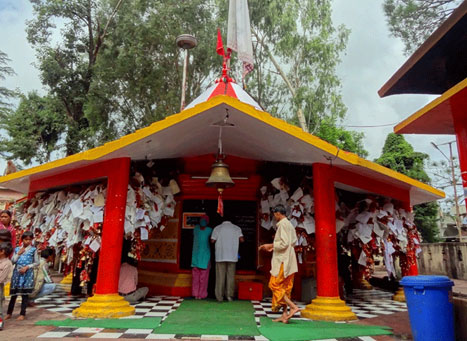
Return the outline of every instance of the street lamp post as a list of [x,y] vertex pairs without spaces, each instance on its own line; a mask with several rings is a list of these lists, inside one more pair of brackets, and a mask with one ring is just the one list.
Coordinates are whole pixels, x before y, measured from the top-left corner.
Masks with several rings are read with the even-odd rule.
[[184,110],[185,105],[186,83],[187,74],[188,68],[188,50],[194,48],[197,44],[197,40],[194,36],[187,34],[183,34],[177,37],[176,42],[177,46],[183,49],[185,53],[184,58],[183,76],[182,83],[181,106],[180,111]]
[[[446,143],[440,144],[438,145],[433,142],[430,143],[448,160],[451,170],[451,175],[452,179],[451,180],[454,192],[454,198],[456,213],[456,226],[458,230],[459,238],[459,242],[463,241],[462,240],[462,231],[460,219],[460,213],[457,192],[457,182],[455,176],[455,170],[452,149],[452,144],[457,142],[455,141],[451,141]],[[439,146],[443,146],[441,145],[449,145],[450,157],[449,155],[449,159],[445,154],[439,147]]]

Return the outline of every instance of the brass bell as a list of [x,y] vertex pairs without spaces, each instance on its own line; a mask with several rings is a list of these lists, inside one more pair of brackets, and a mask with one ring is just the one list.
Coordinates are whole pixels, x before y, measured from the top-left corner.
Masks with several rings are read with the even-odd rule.
[[212,164],[211,168],[211,173],[209,178],[206,182],[206,187],[215,187],[221,192],[225,188],[233,187],[235,184],[231,178],[229,172],[229,166],[221,160],[216,160],[216,162]]

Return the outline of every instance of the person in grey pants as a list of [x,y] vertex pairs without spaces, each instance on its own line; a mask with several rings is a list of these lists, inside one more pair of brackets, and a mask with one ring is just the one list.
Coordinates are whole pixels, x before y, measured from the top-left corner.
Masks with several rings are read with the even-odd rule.
[[218,301],[222,302],[225,296],[228,301],[232,301],[233,299],[235,286],[235,276],[236,264],[238,260],[238,255],[239,243],[245,241],[240,227],[234,224],[225,217],[223,223],[215,227],[211,236],[211,242],[215,244],[216,274],[215,296]]
[[149,289],[147,287],[143,287],[137,288],[138,280],[137,261],[133,258],[126,256],[123,260],[120,270],[119,282],[118,291],[123,298],[130,303],[135,303],[139,301],[144,299],[148,293]]

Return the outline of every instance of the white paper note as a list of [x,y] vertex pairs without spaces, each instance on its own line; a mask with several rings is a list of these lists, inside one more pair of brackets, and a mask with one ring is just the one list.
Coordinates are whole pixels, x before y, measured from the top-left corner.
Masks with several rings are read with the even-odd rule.
[[267,230],[270,230],[272,226],[272,224],[271,220],[266,220],[262,219],[261,222],[261,226]]
[[168,206],[166,206],[163,211],[164,215],[166,215],[170,217],[173,217],[175,208]]
[[142,240],[148,240],[148,230],[145,228],[140,228],[141,241]]
[[290,221],[290,222],[294,228],[296,227],[298,223],[296,219],[294,218],[293,217]]
[[270,212],[270,208],[269,201],[267,200],[261,200],[261,212],[264,214],[269,214]]
[[315,233],[315,221],[313,217],[311,216],[305,216],[303,223],[303,225],[307,233],[308,234]]
[[99,239],[94,239],[90,245],[88,246],[95,252],[96,252],[100,249],[100,245],[101,246],[99,241],[97,240]]
[[302,188],[298,187],[300,188],[297,188],[291,197],[292,200],[295,201],[299,201],[299,199],[303,197],[303,192]]
[[83,204],[80,199],[77,199],[70,204],[70,208],[72,213],[72,216],[75,218],[80,216],[83,212]]
[[292,211],[292,215],[293,217],[297,217],[297,218],[301,217],[302,213],[300,210],[295,209]]
[[274,179],[271,182],[272,185],[274,185],[272,186],[278,190],[282,189],[281,188],[280,184],[280,180],[281,178],[279,177]]
[[363,266],[366,266],[367,264],[367,257],[364,251],[362,250],[359,258],[358,263],[359,264]]
[[144,219],[145,212],[146,211],[140,208],[137,208],[136,215],[136,220],[140,220]]
[[99,211],[95,213],[94,212],[93,219],[94,223],[102,223],[103,221],[104,214],[102,210],[100,211]]

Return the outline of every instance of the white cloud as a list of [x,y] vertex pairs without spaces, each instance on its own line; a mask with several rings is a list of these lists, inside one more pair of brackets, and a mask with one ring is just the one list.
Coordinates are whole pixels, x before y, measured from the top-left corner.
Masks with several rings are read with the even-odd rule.
[[[408,59],[403,54],[403,45],[401,41],[390,36],[382,6],[382,1],[366,0],[355,1],[341,0],[334,0],[333,5],[333,18],[335,24],[343,24],[351,29],[346,55],[342,59],[338,72],[343,84],[343,97],[348,110],[344,125],[379,125],[399,122],[415,112],[431,101],[437,96],[421,95],[399,95],[380,98],[377,92],[381,87],[397,70]],[[365,146],[370,154],[370,160],[379,156],[387,134],[393,131],[393,126],[372,128],[348,128],[366,133]],[[442,155],[430,145],[430,141],[440,143],[452,140],[453,136],[427,135],[406,135],[406,139],[414,146],[415,150],[427,153],[435,160],[443,159]]]
[[42,88],[38,70],[32,65],[35,61],[35,55],[34,51],[30,46],[27,41],[25,29],[26,27],[25,21],[32,18],[32,8],[28,0],[2,0],[0,7],[0,27],[2,27],[2,33],[0,36],[0,50],[6,53],[11,60],[10,65],[16,72],[16,76],[8,77],[2,85],[13,89],[17,88],[24,92],[35,90],[39,90]]

